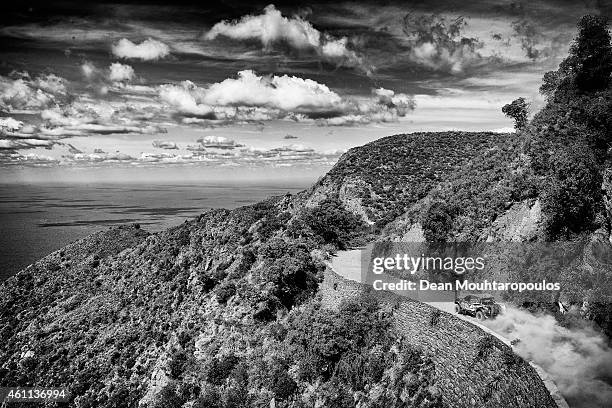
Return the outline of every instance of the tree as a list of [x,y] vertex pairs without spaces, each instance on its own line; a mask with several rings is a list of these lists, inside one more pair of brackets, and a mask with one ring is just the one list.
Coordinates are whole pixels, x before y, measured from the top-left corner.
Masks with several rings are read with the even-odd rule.
[[576,74],[575,80],[578,89],[585,92],[594,91],[604,89],[608,86],[612,69],[612,49],[607,17],[601,16],[586,15],[582,17],[578,24],[579,34],[570,49],[570,58],[573,57],[574,67]]
[[544,75],[542,82],[543,82],[539,89],[539,92],[547,97],[554,95],[555,90],[559,87],[562,77],[561,73],[558,71],[547,71]]
[[532,120],[530,128],[529,153],[534,174],[544,177],[540,196],[545,218],[545,231],[548,239],[566,238],[597,227],[595,219],[602,205],[601,183],[602,179],[601,169],[605,167],[611,140],[612,122],[612,91],[610,87],[610,75],[612,71],[612,46],[606,17],[588,15],[581,18],[578,24],[578,33],[569,50],[569,54],[559,66],[559,70],[546,73],[540,91],[548,97],[547,104]]
[[560,96],[558,90],[562,94],[575,91],[582,93],[588,93],[606,89],[609,84],[612,71],[612,49],[607,17],[587,15],[582,17],[578,24],[578,34],[571,45],[568,56],[559,66],[559,70],[547,72],[544,76],[543,83],[540,89],[541,93],[547,96]]
[[442,201],[434,201],[427,209],[421,218],[421,223],[425,239],[429,243],[442,243],[446,241],[453,226],[452,210],[446,202]]
[[502,111],[505,115],[514,119],[515,123],[515,129],[519,130],[524,128],[527,124],[528,120],[528,111],[529,105],[522,96],[521,97],[502,107]]
[[360,217],[347,210],[337,196],[324,199],[314,208],[306,210],[301,217],[305,224],[310,227],[313,233],[321,238],[325,244],[332,244],[340,249],[346,249],[352,243],[356,236],[362,233],[366,230],[366,225]]
[[592,227],[602,199],[601,192],[602,176],[598,168],[593,152],[587,146],[575,145],[558,151],[552,158],[551,173],[548,177],[542,193],[542,210],[546,215],[545,228],[548,239],[566,238]]

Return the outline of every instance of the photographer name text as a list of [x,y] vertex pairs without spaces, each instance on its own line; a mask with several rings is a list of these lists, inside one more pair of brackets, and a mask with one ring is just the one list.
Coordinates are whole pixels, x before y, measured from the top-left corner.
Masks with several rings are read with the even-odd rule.
[[503,282],[484,280],[479,282],[475,282],[466,280],[456,280],[453,282],[433,282],[423,279],[417,281],[409,280],[402,280],[395,282],[388,282],[381,279],[372,281],[373,290],[386,291],[423,291],[427,290],[434,291],[459,291],[463,290],[472,291],[508,291],[508,290],[521,292],[526,291],[556,291],[560,290],[560,284],[557,282],[548,282],[545,280],[538,282]]

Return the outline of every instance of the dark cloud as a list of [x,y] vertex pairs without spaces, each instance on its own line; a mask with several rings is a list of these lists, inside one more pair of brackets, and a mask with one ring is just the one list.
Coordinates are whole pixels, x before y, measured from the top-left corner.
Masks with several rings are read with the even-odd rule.
[[78,149],[74,146],[71,144],[66,144],[66,145],[69,149],[69,153],[74,154],[78,154],[83,153],[82,151]]
[[484,59],[479,50],[484,46],[478,38],[464,36],[462,32],[467,23],[463,17],[458,17],[450,21],[441,15],[425,15],[407,14],[403,21],[403,30],[408,38],[410,49],[408,56],[413,62],[436,71],[444,71],[450,73],[461,73],[465,68],[482,63]]
[[[171,136],[158,136],[166,127],[205,128],[256,124],[262,138],[282,120],[284,126],[366,126],[373,123],[405,121],[418,99],[423,113],[443,109],[449,112],[459,104],[474,111],[536,92],[541,74],[557,65],[572,38],[578,17],[588,12],[608,12],[607,2],[475,0],[467,3],[447,0],[328,2],[187,2],[131,1],[95,3],[70,0],[38,2],[6,4],[0,17],[0,161],[41,164],[55,162],[39,152],[53,148],[49,155],[64,154],[61,163],[187,163],[209,161],[240,163],[262,160],[286,165],[295,160],[331,162],[336,154],[284,146],[273,149],[259,149],[217,140],[190,144],[180,137],[175,149]],[[118,138],[117,144],[145,140],[142,146],[125,155],[94,150],[99,134],[152,134],[156,136]],[[63,143],[68,138],[85,136],[90,140],[75,142],[78,148]],[[272,33],[266,33],[261,24],[271,19]],[[466,119],[459,119],[448,126],[464,126]],[[284,127],[279,135],[296,130]]]
[[571,39],[572,34],[564,31],[553,33],[547,32],[547,21],[540,18],[536,12],[530,9],[529,5],[523,1],[511,2],[510,7],[511,14],[517,17],[512,21],[513,35],[520,43],[522,49],[525,53],[526,57],[534,61],[541,59],[556,57],[565,52],[565,47]]

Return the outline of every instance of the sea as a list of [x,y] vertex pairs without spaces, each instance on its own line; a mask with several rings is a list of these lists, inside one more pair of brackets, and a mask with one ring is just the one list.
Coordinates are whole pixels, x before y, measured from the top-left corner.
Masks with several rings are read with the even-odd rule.
[[254,203],[271,196],[297,192],[307,188],[306,184],[269,184],[259,182],[243,184],[136,184],[62,184],[0,185],[0,282],[6,279],[25,267],[52,252],[74,241],[113,225],[139,223],[143,229],[155,232],[177,225],[211,208],[225,208],[230,209]]

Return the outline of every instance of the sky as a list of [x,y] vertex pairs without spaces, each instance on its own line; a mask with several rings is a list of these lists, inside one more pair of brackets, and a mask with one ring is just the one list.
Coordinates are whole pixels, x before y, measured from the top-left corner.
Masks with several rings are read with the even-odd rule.
[[556,68],[567,52],[579,17],[585,14],[610,14],[611,6],[605,1],[509,1],[505,0],[345,2],[187,2],[181,0],[170,2],[16,2],[0,15],[0,182],[13,183],[61,181],[238,180],[316,178],[325,172],[348,149],[391,134],[425,131],[465,130],[502,132],[512,130],[512,121],[501,114],[501,106],[520,96],[527,98],[535,112],[544,102],[537,89],[545,72]]

